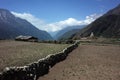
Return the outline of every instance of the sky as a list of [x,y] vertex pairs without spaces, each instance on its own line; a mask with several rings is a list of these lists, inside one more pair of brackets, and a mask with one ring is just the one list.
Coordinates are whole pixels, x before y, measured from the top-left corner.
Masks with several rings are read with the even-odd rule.
[[0,0],[0,8],[8,9],[9,11],[17,17],[19,17],[23,19],[25,19],[31,23],[38,28],[42,30],[45,30],[49,32],[54,32],[62,29],[68,26],[81,25],[87,25],[94,21],[96,19],[101,16],[109,10],[115,7],[119,4],[120,4],[120,0]]

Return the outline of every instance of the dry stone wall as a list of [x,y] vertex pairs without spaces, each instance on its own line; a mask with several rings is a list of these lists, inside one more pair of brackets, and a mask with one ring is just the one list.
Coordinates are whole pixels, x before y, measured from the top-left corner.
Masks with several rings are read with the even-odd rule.
[[0,72],[0,80],[37,80],[39,77],[44,75],[48,73],[50,68],[51,68],[57,63],[61,61],[65,60],[69,53],[74,50],[74,49],[78,47],[79,42],[78,41],[68,47],[66,48],[62,51],[56,54],[51,54],[47,56],[46,57],[41,59],[36,62],[34,62],[22,67],[9,67],[5,69],[1,74]]

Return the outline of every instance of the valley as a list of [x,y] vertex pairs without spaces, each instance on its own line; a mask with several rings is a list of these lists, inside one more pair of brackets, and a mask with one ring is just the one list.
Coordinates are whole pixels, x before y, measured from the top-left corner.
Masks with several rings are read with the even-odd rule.
[[120,0],[30,0],[5,0],[7,1],[1,0],[0,5],[0,80],[120,80]]

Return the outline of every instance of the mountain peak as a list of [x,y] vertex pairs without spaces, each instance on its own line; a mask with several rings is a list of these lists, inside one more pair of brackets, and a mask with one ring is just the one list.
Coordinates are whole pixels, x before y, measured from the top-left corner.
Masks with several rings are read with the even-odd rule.
[[3,19],[3,21],[7,21],[8,18],[14,18],[14,16],[10,13],[11,12],[6,9],[0,9],[0,18],[1,22]]
[[38,29],[30,23],[29,22],[25,20],[20,18],[16,18],[11,12],[5,9],[0,9],[0,39],[13,39],[17,36],[22,35],[29,36],[27,35],[37,37],[38,39],[43,40],[50,40],[53,38],[45,31],[43,31]]
[[73,40],[75,38],[86,37],[90,36],[91,33],[94,32],[94,35],[97,37],[101,37],[99,36],[110,38],[120,38],[120,3],[118,6],[112,9],[102,16],[94,21],[94,22],[90,24],[86,27],[82,29],[77,33],[73,36]]
[[105,16],[108,15],[120,15],[120,3],[118,6],[112,9],[105,14]]
[[120,9],[120,4],[116,7],[119,7]]
[[9,13],[11,12],[6,9],[1,9],[0,7],[0,14],[4,15]]
[[6,9],[4,9],[0,8],[0,12],[3,11],[7,11],[10,12]]

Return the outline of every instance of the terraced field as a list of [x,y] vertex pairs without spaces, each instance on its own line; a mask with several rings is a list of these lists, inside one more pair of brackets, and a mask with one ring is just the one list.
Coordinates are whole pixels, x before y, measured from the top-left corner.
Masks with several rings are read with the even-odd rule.
[[26,42],[10,41],[0,41],[0,71],[2,71],[5,67],[14,66],[22,66],[32,62],[36,61],[41,58],[42,58],[50,54],[53,54],[63,50],[64,48],[68,46],[68,44],[56,44],[42,43],[38,43]]

